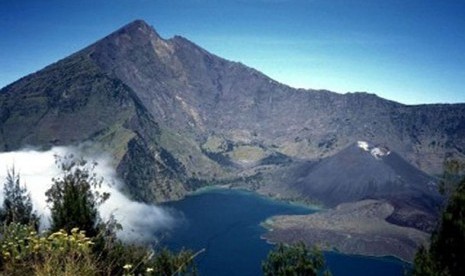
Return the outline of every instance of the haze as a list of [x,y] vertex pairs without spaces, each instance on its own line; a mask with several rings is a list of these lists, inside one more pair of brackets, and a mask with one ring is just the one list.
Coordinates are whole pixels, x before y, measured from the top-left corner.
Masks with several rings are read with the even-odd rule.
[[[100,208],[101,215],[106,222],[112,214],[123,227],[123,231],[117,234],[124,240],[130,240],[138,242],[154,242],[155,239],[154,234],[159,230],[166,230],[174,226],[175,221],[170,211],[156,206],[133,201],[129,199],[118,190],[123,184],[110,164],[110,159],[104,155],[94,156],[87,155],[86,160],[94,160],[98,163],[95,172],[99,178],[103,176],[104,182],[102,189],[111,194],[110,198]],[[21,185],[25,185],[30,193],[33,203],[34,210],[41,216],[41,229],[47,228],[49,224],[50,211],[46,202],[45,192],[49,189],[52,183],[51,179],[55,177],[60,177],[61,173],[55,163],[55,155],[64,156],[70,154],[75,154],[75,156],[81,156],[80,150],[75,147],[55,147],[48,151],[39,151],[28,149],[12,152],[0,153],[0,204],[3,204],[3,187],[6,177],[7,169],[14,166],[16,171],[20,173]]]

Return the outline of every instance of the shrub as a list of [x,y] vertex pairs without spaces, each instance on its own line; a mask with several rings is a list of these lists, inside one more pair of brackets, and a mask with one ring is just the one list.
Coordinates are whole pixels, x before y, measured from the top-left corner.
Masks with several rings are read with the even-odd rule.
[[307,246],[301,242],[294,245],[288,245],[278,244],[275,249],[270,252],[266,260],[262,264],[262,268],[264,275],[269,276],[314,276],[323,274],[326,275],[331,275],[329,271],[322,272],[325,268],[325,262],[322,252],[316,248],[308,249]]
[[431,237],[431,242],[429,248],[421,247],[417,253],[414,262],[413,275],[465,275],[465,268],[463,264],[465,257],[465,177],[459,183],[456,190],[451,195],[447,205],[443,212],[440,223],[437,229],[433,233]]
[[101,187],[104,179],[98,179],[96,175],[93,171],[97,163],[89,163],[85,160],[76,158],[72,155],[68,155],[63,158],[56,156],[56,164],[62,169],[62,176],[57,178],[52,179],[53,183],[51,188],[46,192],[47,202],[51,204],[51,230],[56,231],[63,229],[69,231],[74,228],[78,227],[86,231],[87,235],[92,237],[97,235],[99,225],[101,221],[97,208],[101,204],[111,196],[107,193],[100,193],[97,189]]
[[93,243],[90,238],[86,237],[85,233],[76,228],[71,230],[69,234],[63,230],[44,236],[39,235],[32,227],[14,223],[4,227],[2,234],[2,238],[0,242],[2,262],[2,271],[8,275],[98,275],[98,264],[95,258],[93,257],[91,248]]
[[20,182],[20,175],[16,172],[14,167],[7,170],[7,175],[6,180],[4,184],[4,199],[2,208],[0,212],[0,220],[5,224],[15,223],[28,224],[33,225],[37,230],[39,225],[39,219],[35,212],[33,212],[33,208],[31,198],[26,188],[27,187],[21,187]]

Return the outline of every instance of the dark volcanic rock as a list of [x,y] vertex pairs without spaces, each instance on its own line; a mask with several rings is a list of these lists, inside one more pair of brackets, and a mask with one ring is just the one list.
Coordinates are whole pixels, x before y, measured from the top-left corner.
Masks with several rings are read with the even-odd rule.
[[416,229],[390,224],[385,219],[393,213],[394,207],[383,200],[364,200],[362,201],[341,204],[333,209],[308,215],[292,216],[277,216],[267,220],[264,225],[271,230],[263,236],[273,242],[295,243],[301,241],[311,245],[316,245],[328,250],[336,250],[341,253],[376,256],[394,256],[407,261],[412,261],[419,246],[427,242],[429,235]]
[[[327,206],[335,206],[343,202],[348,202],[371,198],[402,198],[406,196],[414,198],[430,197],[431,202],[438,202],[439,197],[434,179],[408,163],[394,152],[390,151],[388,155],[376,156],[354,144],[334,155],[323,160],[315,165],[310,165],[305,175],[294,181],[293,188],[310,197],[318,198]],[[425,203],[423,207],[431,211],[435,207]],[[298,169],[305,171],[305,167]]]
[[[287,181],[294,183],[291,188],[301,195],[310,199],[315,198],[328,207],[334,207],[345,202],[353,202],[368,199],[387,199],[394,208],[393,213],[386,219],[390,222],[399,225],[412,227],[428,232],[433,230],[436,222],[436,217],[442,203],[442,198],[438,192],[436,180],[408,163],[396,153],[380,147],[371,146],[368,150],[355,144],[334,155],[323,160],[317,164],[303,165],[297,169],[300,173],[297,179],[293,174]],[[358,142],[365,146],[367,142]]]

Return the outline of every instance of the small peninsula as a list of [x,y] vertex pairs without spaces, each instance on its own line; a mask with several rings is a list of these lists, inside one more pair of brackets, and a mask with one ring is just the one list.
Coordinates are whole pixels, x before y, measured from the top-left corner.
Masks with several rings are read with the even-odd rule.
[[427,242],[429,234],[414,228],[400,226],[385,221],[394,211],[394,207],[387,201],[370,199],[349,203],[343,203],[334,208],[308,215],[286,215],[272,217],[262,224],[269,230],[263,237],[271,242],[277,242],[292,243],[300,241],[313,245],[317,245],[326,250],[334,250],[346,254],[352,254],[372,256],[393,256],[408,262],[412,261],[418,247]]

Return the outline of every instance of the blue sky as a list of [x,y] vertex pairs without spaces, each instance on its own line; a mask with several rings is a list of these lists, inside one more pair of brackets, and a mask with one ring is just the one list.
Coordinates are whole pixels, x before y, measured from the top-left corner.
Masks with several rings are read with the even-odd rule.
[[299,88],[327,89],[340,93],[362,91],[374,93],[384,98],[408,104],[465,102],[465,0],[438,1],[432,0],[176,0],[43,0],[0,0],[0,88],[23,76],[38,70],[84,47],[134,19],[143,19],[155,28],[162,37],[169,38],[177,34],[185,37],[209,51],[227,59],[241,62],[257,69],[280,82]]

